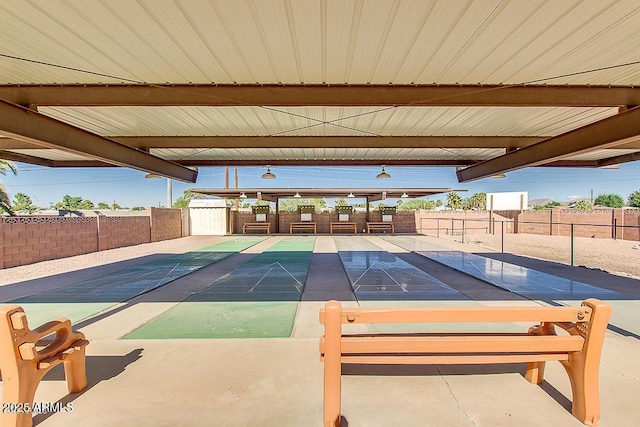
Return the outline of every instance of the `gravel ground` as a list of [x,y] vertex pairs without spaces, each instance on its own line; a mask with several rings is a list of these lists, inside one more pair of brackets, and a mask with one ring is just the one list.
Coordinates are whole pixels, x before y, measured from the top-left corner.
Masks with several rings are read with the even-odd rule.
[[[575,237],[574,242],[574,265],[603,270],[613,274],[629,277],[640,278],[640,242],[619,240]],[[525,234],[505,234],[504,251],[513,254],[571,265],[571,238],[566,236],[549,236]],[[501,252],[501,235],[484,235],[465,235],[465,244],[477,246]],[[460,242],[461,236],[444,236],[440,237]]]

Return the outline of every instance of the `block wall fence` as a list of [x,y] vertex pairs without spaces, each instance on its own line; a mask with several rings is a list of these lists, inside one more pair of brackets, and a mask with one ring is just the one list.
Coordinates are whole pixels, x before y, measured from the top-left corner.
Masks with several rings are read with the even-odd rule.
[[184,237],[184,213],[177,209],[149,208],[146,216],[107,216],[73,217],[47,216],[2,217],[0,221],[0,268],[6,268],[122,247]]
[[[617,209],[596,209],[592,211],[579,211],[571,209],[553,209],[541,211],[525,211],[493,212],[492,217],[495,221],[496,233],[500,232],[500,221],[505,221],[505,233],[514,233],[546,235],[571,236],[571,224],[574,224],[574,237],[611,238],[626,240],[640,241],[640,209],[627,208]],[[422,210],[416,213],[417,231],[422,234],[436,235],[438,227],[441,233],[447,233],[453,228],[453,233],[459,233],[462,229],[462,220],[465,220],[465,234],[486,234],[489,230],[489,212],[458,211],[454,212],[439,212]]]

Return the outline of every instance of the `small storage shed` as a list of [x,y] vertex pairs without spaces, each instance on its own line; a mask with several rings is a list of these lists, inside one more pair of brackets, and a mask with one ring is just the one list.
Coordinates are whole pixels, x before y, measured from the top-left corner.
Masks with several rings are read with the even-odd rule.
[[229,228],[230,206],[226,200],[222,199],[194,199],[189,202],[189,220],[191,235],[225,235],[229,233]]

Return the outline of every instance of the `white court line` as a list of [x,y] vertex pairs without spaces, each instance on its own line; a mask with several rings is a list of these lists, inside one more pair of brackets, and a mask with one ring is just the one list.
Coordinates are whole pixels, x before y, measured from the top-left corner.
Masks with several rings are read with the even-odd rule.
[[280,262],[276,262],[284,271],[292,277],[297,284],[296,286],[295,284],[296,289],[300,292],[302,292],[302,287],[303,287],[302,283],[289,272]]
[[264,274],[252,288],[247,291],[248,293],[252,293],[253,291],[260,283],[273,269],[271,268]]
[[401,288],[403,292],[408,292],[408,290],[397,281],[383,268],[380,269],[390,278]]
[[[354,287],[360,279],[375,265],[378,263],[376,262],[374,262],[357,278],[353,283]],[[358,287],[354,288],[354,292],[356,292],[359,288],[361,286],[356,286]]]

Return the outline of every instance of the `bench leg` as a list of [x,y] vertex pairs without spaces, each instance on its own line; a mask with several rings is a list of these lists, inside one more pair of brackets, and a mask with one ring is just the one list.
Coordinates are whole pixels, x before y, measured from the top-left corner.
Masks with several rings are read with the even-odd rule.
[[71,393],[77,393],[87,388],[88,384],[86,373],[86,369],[85,348],[83,347],[80,349],[75,351],[68,359],[63,362],[68,391]]
[[342,312],[341,307],[338,302],[333,301],[326,304],[325,331],[324,379],[324,427],[340,427],[341,397],[341,323]]
[[[23,408],[28,404],[28,408],[32,408],[36,390],[42,377],[39,373],[31,373],[26,369],[22,375],[2,371],[3,379],[2,404],[17,404],[16,409]],[[10,406],[8,413],[4,411],[0,412],[0,425],[4,426],[19,427],[32,427],[32,413],[25,411],[19,412]]]
[[543,381],[546,362],[531,362],[526,365],[525,377],[530,383],[540,385]]
[[567,372],[569,377],[572,389],[572,414],[580,421],[587,425],[593,426],[598,425],[600,417],[599,386],[599,366],[595,365],[588,368],[585,360],[584,353],[573,353],[568,361],[561,361]]

